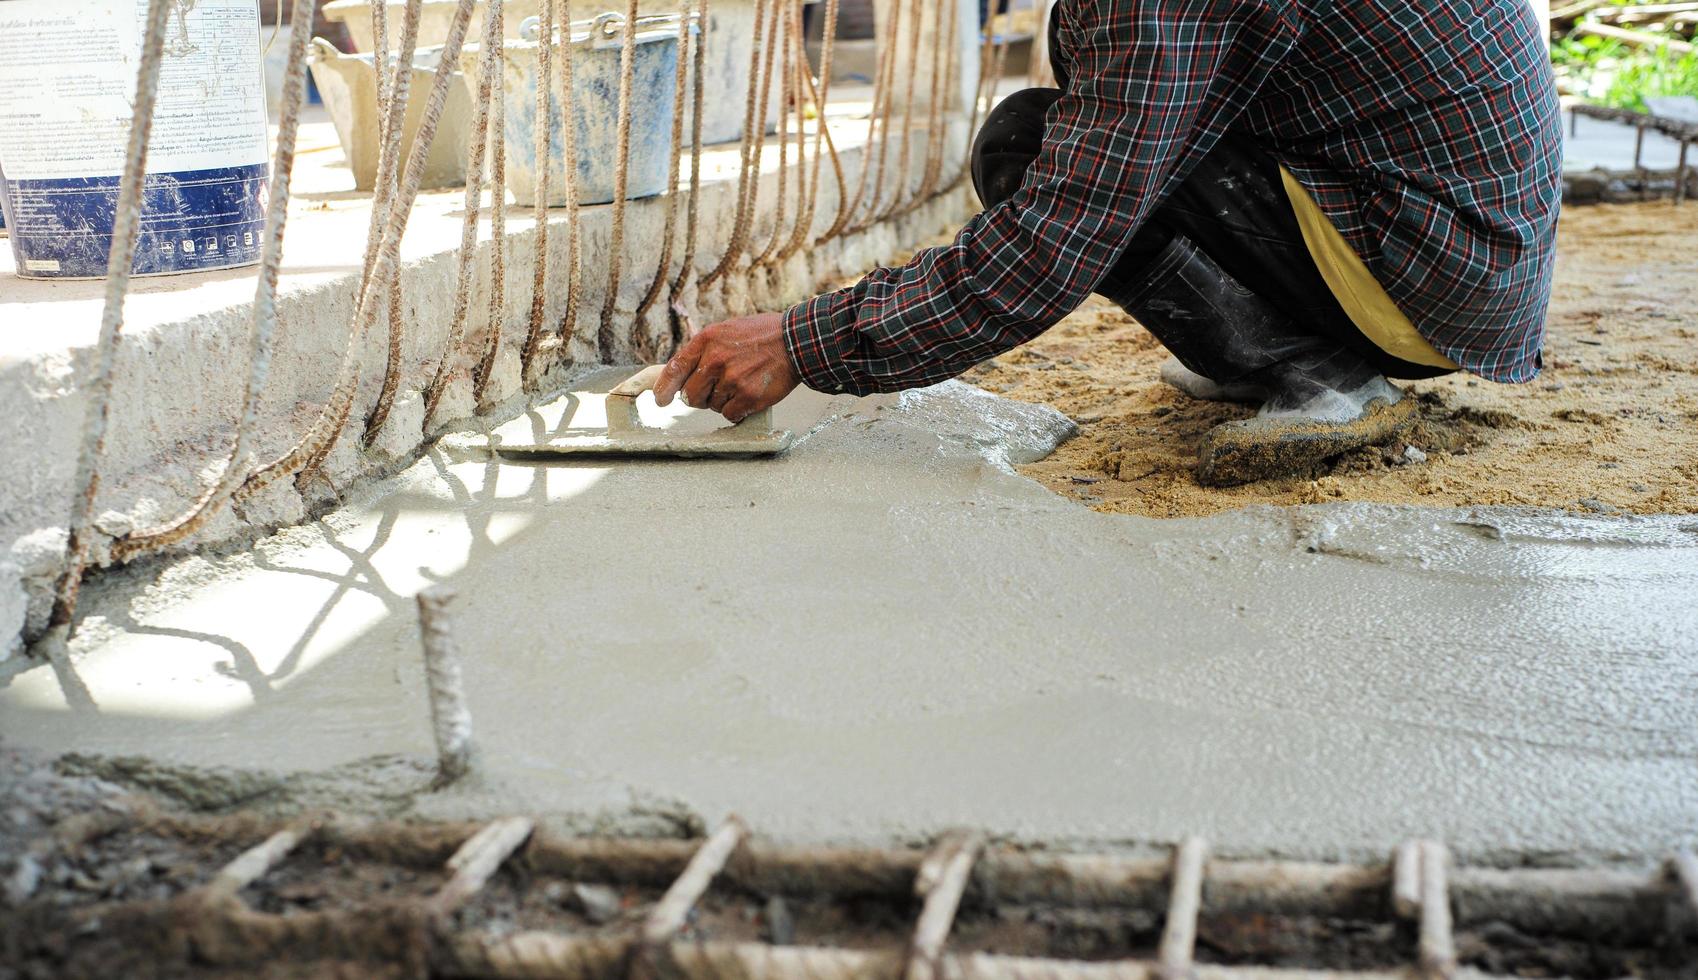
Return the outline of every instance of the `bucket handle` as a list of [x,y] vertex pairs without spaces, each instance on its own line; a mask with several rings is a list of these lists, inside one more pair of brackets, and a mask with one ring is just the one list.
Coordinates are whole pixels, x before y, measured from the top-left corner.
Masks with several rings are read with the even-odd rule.
[[[607,11],[588,21],[577,21],[568,25],[567,36],[572,36],[582,31],[586,36],[585,41],[592,43],[599,38],[604,40],[620,38],[624,29],[625,15],[616,11]],[[676,25],[682,14],[641,15],[633,22],[636,30],[641,31]],[[540,17],[534,15],[524,19],[520,25],[519,36],[522,41],[534,42],[541,38]],[[692,22],[699,22],[699,14],[692,12],[690,16]]]

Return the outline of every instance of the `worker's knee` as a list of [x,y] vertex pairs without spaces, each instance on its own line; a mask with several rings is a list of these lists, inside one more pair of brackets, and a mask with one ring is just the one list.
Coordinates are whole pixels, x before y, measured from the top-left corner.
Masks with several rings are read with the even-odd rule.
[[976,191],[987,208],[1007,199],[1017,191],[1029,166],[1042,150],[1046,112],[1063,95],[1060,89],[1032,88],[1014,93],[1005,98],[992,109],[974,140],[971,171]]

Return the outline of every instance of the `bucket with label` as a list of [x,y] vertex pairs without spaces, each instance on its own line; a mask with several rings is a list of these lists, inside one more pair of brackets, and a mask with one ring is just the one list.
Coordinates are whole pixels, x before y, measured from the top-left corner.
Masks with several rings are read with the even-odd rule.
[[[95,278],[105,276],[130,123],[148,0],[3,0],[0,4],[0,194],[18,274],[30,278]],[[134,275],[157,275],[230,268],[258,263],[268,187],[268,127],[257,0],[172,0],[151,139]]]

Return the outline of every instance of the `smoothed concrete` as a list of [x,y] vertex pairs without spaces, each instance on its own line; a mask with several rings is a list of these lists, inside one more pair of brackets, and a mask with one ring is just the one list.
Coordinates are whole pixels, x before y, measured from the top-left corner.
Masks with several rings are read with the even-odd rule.
[[[135,280],[126,307],[98,510],[108,535],[157,524],[186,511],[225,464],[246,381],[255,270],[251,269]],[[9,249],[0,249],[0,458],[17,462],[0,481],[0,661],[45,627],[51,588],[60,570],[90,373],[103,304],[103,282],[31,281],[15,278]],[[311,486],[280,480],[241,509],[226,509],[173,551],[186,552],[302,521],[354,487],[411,461],[429,436],[420,392],[436,373],[453,311],[463,212],[463,189],[421,194],[403,243],[402,291],[406,322],[396,406],[372,448],[360,448],[362,423],[376,399],[388,355],[385,320],[360,341],[361,388],[348,429]],[[276,350],[253,438],[260,458],[277,458],[307,431],[330,392],[346,345],[370,213],[370,198],[356,193],[329,123],[320,111],[303,128],[281,280]],[[684,298],[701,324],[759,309],[780,309],[957,226],[969,212],[970,189],[961,183],[902,216],[797,253],[787,260]],[[665,198],[629,202],[613,327],[628,358],[634,336],[667,337],[671,328],[665,302],[656,303],[639,326],[633,314],[655,277],[664,230]],[[531,210],[508,207],[505,287],[497,321],[504,349],[486,395],[496,405],[519,395],[518,355],[528,329],[537,238]],[[609,284],[612,208],[582,208],[583,290],[565,351],[569,364],[597,363],[596,337]],[[724,254],[735,223],[739,146],[734,143],[705,148],[696,266],[705,272]],[[442,402],[446,420],[473,415],[470,367],[492,325],[488,316],[492,248],[486,207],[474,269],[467,347]],[[847,87],[833,95],[827,118],[851,195],[866,161],[868,90]],[[566,315],[569,209],[549,213],[549,265],[543,320],[552,328]],[[760,203],[750,236],[752,254],[761,253],[776,233],[780,150],[770,138],[762,158]],[[831,166],[825,165],[812,230],[821,235],[835,220],[840,198]],[[944,177],[954,175],[966,157],[967,120],[957,111],[948,118]],[[670,276],[681,266],[685,222],[680,201]],[[106,562],[110,538],[97,537],[90,557]],[[918,191],[925,168],[912,166],[907,190]],[[789,221],[796,215],[793,178],[787,186]],[[923,153],[926,134],[915,127],[916,152]],[[883,193],[890,199],[900,181],[892,174]]]
[[[1489,509],[1474,512],[1353,505],[1247,510],[1204,520],[1160,521],[1098,514],[1051,495],[1007,465],[1043,454],[1069,427],[1058,415],[953,384],[875,403],[804,394],[780,407],[780,423],[811,434],[778,460],[519,465],[428,455],[388,486],[313,525],[278,533],[246,553],[108,573],[91,584],[82,649],[69,665],[18,672],[0,692],[0,737],[19,745],[308,774],[314,803],[382,798],[388,810],[434,816],[607,813],[660,801],[710,821],[734,809],[767,835],[814,841],[886,841],[964,823],[1022,839],[1109,845],[1206,834],[1222,852],[1381,859],[1397,839],[1434,834],[1472,860],[1643,860],[1692,840],[1698,813],[1698,529],[1692,518],[1602,519]],[[459,589],[458,627],[479,753],[473,777],[447,792],[425,793],[431,745],[412,594],[438,580]]]

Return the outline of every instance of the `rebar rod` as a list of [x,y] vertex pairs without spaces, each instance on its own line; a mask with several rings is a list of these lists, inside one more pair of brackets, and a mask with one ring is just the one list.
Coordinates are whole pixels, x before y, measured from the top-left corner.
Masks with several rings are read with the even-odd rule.
[[[677,307],[680,294],[694,282],[698,273],[696,258],[700,212],[703,114],[705,107],[705,68],[706,34],[710,11],[710,0],[697,0],[696,8],[699,31],[692,53],[693,64],[690,187],[683,254],[678,273],[671,286],[669,306]],[[678,326],[679,317],[674,315],[674,344],[684,341]]]
[[[399,56],[388,92],[388,106],[380,106],[382,146],[378,163],[361,278],[357,287],[355,309],[346,332],[343,353],[328,399],[306,433],[284,454],[254,469],[234,494],[236,500],[248,499],[278,479],[294,474],[310,474],[325,458],[350,416],[359,378],[360,345],[374,316],[368,318],[366,306],[377,301],[372,286],[394,202],[394,189],[400,165],[406,107],[410,98],[411,70],[422,14],[422,0],[408,0],[403,22]],[[421,127],[412,157],[421,163],[429,147]],[[376,71],[387,71],[387,50],[375,56]]]
[[[1530,932],[1575,935],[1605,932],[1623,942],[1654,942],[1665,930],[1668,903],[1682,898],[1681,883],[1662,864],[1653,869],[1459,867],[1446,875],[1456,926],[1499,922]],[[1171,893],[1172,862],[1170,858],[1037,852],[1000,848],[987,850],[975,864],[965,892],[976,905],[1047,905],[1106,911],[1162,908]],[[1387,915],[1394,870],[1385,863],[1362,865],[1216,857],[1208,867],[1209,916],[1245,913],[1373,919]],[[830,899],[905,899],[910,895],[925,854],[916,850],[809,847],[751,840],[746,841],[722,873],[731,886],[761,894],[808,894]],[[662,889],[674,883],[700,848],[686,840],[563,836],[539,827],[524,848],[524,860],[533,873],[583,881],[607,881]],[[317,830],[320,841],[350,856],[422,868],[439,866],[481,828],[479,824],[429,824],[331,818]],[[286,820],[249,814],[211,817],[160,812],[148,815],[141,825],[149,832],[199,842],[251,840],[291,826]]]
[[[474,411],[488,402],[488,388],[500,350],[505,325],[506,295],[505,259],[506,255],[506,109],[504,84],[494,84],[490,97],[490,127],[493,140],[490,163],[491,181],[491,271],[483,349],[473,368]],[[496,6],[498,29],[494,35],[485,37],[484,43],[493,47],[498,72],[504,57],[504,3]]]
[[766,246],[756,255],[752,257],[747,271],[768,265],[779,244],[786,218],[787,205],[786,194],[789,170],[788,155],[789,146],[788,129],[790,117],[789,102],[795,80],[791,39],[799,33],[800,0],[779,0],[779,30],[775,36],[776,46],[782,53],[778,55],[779,100],[775,133],[778,150],[777,185],[773,213],[773,233]]
[[618,116],[615,139],[614,199],[612,207],[610,241],[607,254],[608,275],[598,334],[598,349],[604,360],[611,360],[615,352],[613,323],[622,275],[625,241],[631,127],[633,108],[632,94],[635,68],[637,22],[639,14],[639,0],[627,0],[620,56],[620,70],[618,84]]
[[68,524],[64,567],[58,582],[48,628],[69,638],[89,546],[88,542],[104,459],[117,352],[122,332],[124,308],[140,230],[140,212],[143,204],[148,150],[154,119],[170,4],[169,0],[149,0],[141,47],[130,128],[114,217],[101,325],[95,349],[95,367],[86,389],[86,405],[73,485],[79,489]]
[[[268,378],[273,354],[280,269],[300,120],[306,92],[307,53],[312,32],[304,30],[291,32],[284,81],[277,140],[271,171],[270,194],[262,237],[262,252],[254,299],[248,373],[233,442],[221,475],[184,514],[167,523],[131,533],[113,544],[113,555],[121,561],[183,541],[202,527],[226,505],[253,466],[252,439],[257,428],[260,403]],[[291,23],[309,23],[313,14],[313,0],[293,0]]]
[[830,137],[827,112],[841,0],[825,0],[826,7],[820,49],[820,77],[816,80],[804,56],[797,67],[805,89],[803,93],[815,108],[816,124],[814,138],[812,175],[804,209],[799,216],[791,239],[780,254],[780,260],[787,260],[798,251],[811,237],[818,204],[822,164],[827,154],[832,159],[840,202],[847,191],[841,160]]
[[453,637],[452,620],[449,609],[457,595],[448,586],[434,586],[419,593],[416,598],[419,615],[433,732],[438,752],[438,783],[453,783],[469,770],[472,747],[472,721],[465,697],[458,645]]
[[765,125],[765,89],[770,86],[769,73],[762,72],[763,54],[770,52],[770,45],[763,44],[765,16],[769,6],[774,8],[774,33],[777,23],[776,0],[754,0],[755,14],[752,30],[750,62],[750,85],[745,95],[744,125],[739,150],[739,175],[732,233],[721,258],[700,282],[702,289],[711,286],[727,274],[746,248],[754,201],[758,196],[760,161]]
[[915,889],[923,904],[910,944],[908,958],[904,972],[905,980],[925,980],[943,975],[940,971],[944,948],[953,925],[973,867],[983,849],[983,836],[969,833],[955,833],[947,836],[923,861],[916,876]]
[[506,861],[528,840],[534,829],[534,821],[519,816],[494,821],[469,839],[446,863],[455,874],[431,899],[432,910],[440,915],[451,913],[477,894]]
[[1453,935],[1453,924],[1447,878],[1449,858],[1448,849],[1436,841],[1424,841],[1421,846],[1420,877],[1419,969],[1426,980],[1451,980],[1457,968],[1457,955]]
[[202,890],[208,895],[233,896],[258,880],[312,836],[313,828],[309,825],[285,827],[273,834],[260,844],[244,852],[224,866]]
[[730,815],[693,855],[681,874],[651,911],[643,924],[641,934],[643,943],[653,945],[669,942],[682,930],[691,911],[748,836],[748,827],[738,816]]
[[[422,16],[422,3],[413,3],[406,9],[403,20],[401,50],[391,75],[386,40],[374,54],[374,68],[378,81],[379,135],[381,146],[360,289],[362,293],[374,270],[388,209],[397,193],[404,143],[405,118],[410,97],[412,68]],[[387,416],[398,375],[402,335],[404,327],[398,281],[387,290],[388,339],[384,377],[377,402],[367,420],[364,442],[368,447]],[[313,456],[301,470],[309,474],[322,460],[322,456]],[[374,29],[386,26],[387,14],[379,15],[374,8]],[[356,330],[360,315],[358,309],[349,331]],[[359,341],[357,337],[350,340],[351,347]],[[338,413],[346,417],[348,409]]]
[[1158,951],[1162,980],[1180,980],[1194,975],[1193,961],[1205,869],[1208,858],[1208,846],[1201,837],[1187,837],[1175,850],[1172,861],[1171,882],[1164,923]]
[[[580,200],[578,164],[579,158],[578,134],[575,116],[577,101],[574,85],[574,54],[572,40],[568,36],[558,48],[562,111],[565,122],[563,129],[563,163],[564,181],[563,192],[570,215],[568,227],[568,263],[565,305],[556,331],[562,355],[566,352],[571,339],[576,333],[583,289],[582,232],[583,205]],[[561,22],[568,34],[572,23],[572,0],[560,0]]]
[[485,172],[493,86],[502,69],[498,57],[502,46],[491,41],[501,29],[503,0],[489,0],[482,35],[485,39],[479,57],[476,97],[467,153],[467,179],[464,195],[461,245],[457,265],[457,284],[448,335],[434,375],[426,389],[424,423],[428,431],[452,376],[455,362],[463,345],[465,323],[469,313]]
[[[693,15],[689,0],[683,0],[679,14],[678,53],[674,79],[673,110],[669,149],[669,161],[660,254],[656,264],[656,272],[637,307],[633,320],[633,346],[638,348],[644,362],[655,360],[654,351],[641,350],[640,337],[643,320],[669,281],[679,205],[679,176],[683,139],[683,117],[689,86],[691,28]],[[699,142],[694,152],[699,155]]]
[[1397,917],[1413,921],[1419,916],[1421,900],[1421,842],[1417,840],[1402,841],[1394,851],[1392,866],[1392,888],[1391,892],[1392,910]]
[[[533,259],[532,290],[526,338],[521,354],[522,375],[527,385],[536,375],[544,344],[544,320],[547,297],[550,173],[552,166],[552,126],[554,49],[557,42],[554,0],[540,0],[533,138],[533,153],[535,161],[533,194],[535,198],[533,209],[535,254]],[[564,129],[574,126],[572,102],[563,103]],[[565,44],[571,44],[571,26],[569,21],[562,26]]]
[[397,197],[389,208],[381,246],[370,277],[363,283],[356,306],[358,320],[331,398],[306,435],[287,453],[253,473],[238,492],[238,497],[248,497],[284,474],[297,473],[304,477],[312,474],[332,450],[350,414],[359,381],[358,340],[366,335],[376,318],[376,296],[399,271],[399,249],[423,178],[426,162],[451,86],[455,81],[457,62],[475,0],[459,0],[448,30],[432,90],[417,131]]

